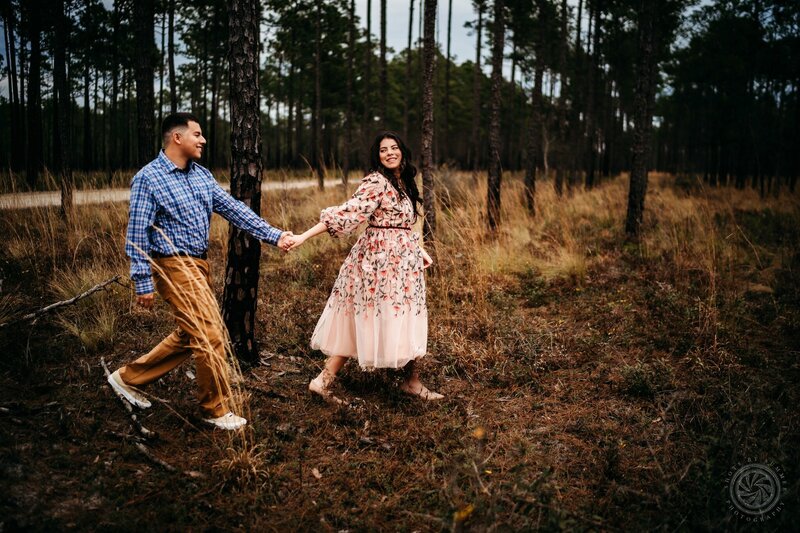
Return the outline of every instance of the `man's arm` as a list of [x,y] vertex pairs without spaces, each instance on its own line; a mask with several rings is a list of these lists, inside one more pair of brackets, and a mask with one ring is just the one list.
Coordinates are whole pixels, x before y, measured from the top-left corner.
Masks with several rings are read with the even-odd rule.
[[272,226],[253,212],[246,204],[234,198],[214,182],[213,187],[213,210],[240,229],[258,239],[274,246],[283,245],[291,234]]
[[140,175],[135,177],[131,186],[130,207],[125,249],[126,254],[130,259],[130,270],[131,278],[135,284],[137,296],[152,294],[154,290],[149,259],[150,246],[148,233],[148,229],[154,222],[156,209],[156,205],[147,181],[144,176]]

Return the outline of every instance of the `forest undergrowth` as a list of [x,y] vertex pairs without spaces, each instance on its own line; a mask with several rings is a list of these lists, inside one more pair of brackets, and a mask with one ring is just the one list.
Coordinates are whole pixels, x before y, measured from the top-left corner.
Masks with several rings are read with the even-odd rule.
[[[331,407],[309,396],[305,386],[323,364],[323,355],[308,348],[309,337],[353,239],[336,240],[321,236],[288,255],[263,246],[258,320],[262,365],[244,371],[238,386],[251,424],[237,436],[206,430],[195,407],[192,364],[186,364],[146,390],[155,406],[139,416],[160,438],[148,444],[153,454],[176,469],[169,472],[141,453],[126,414],[105,384],[101,357],[114,369],[150,349],[175,326],[163,301],[151,313],[135,309],[131,287],[119,284],[45,317],[0,329],[0,494],[0,530],[65,528],[143,530],[228,529],[267,530],[544,530],[745,529],[750,525],[729,510],[726,479],[737,465],[751,461],[774,463],[786,476],[782,510],[765,524],[771,530],[787,530],[798,518],[800,297],[800,196],[759,197],[757,191],[704,187],[701,182],[652,174],[641,242],[625,242],[623,228],[628,182],[623,176],[556,198],[549,180],[538,183],[535,217],[524,206],[521,176],[512,174],[504,181],[501,227],[495,236],[486,232],[484,184],[445,168],[438,173],[438,241],[429,247],[437,266],[428,274],[429,352],[420,368],[424,382],[448,397],[431,405],[402,395],[396,387],[401,377],[391,371],[361,372],[351,362],[343,371],[336,393],[352,401],[350,407]],[[67,228],[54,208],[0,212],[0,323],[79,293],[117,274],[128,278],[123,246],[128,204],[77,207],[77,218]],[[342,188],[266,192],[262,212],[271,223],[298,233],[317,222],[320,208],[344,201]],[[219,297],[228,223],[213,217],[210,259]]]

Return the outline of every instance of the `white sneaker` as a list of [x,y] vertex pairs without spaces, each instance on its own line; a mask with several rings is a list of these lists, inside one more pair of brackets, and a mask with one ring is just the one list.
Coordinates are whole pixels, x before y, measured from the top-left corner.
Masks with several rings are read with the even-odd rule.
[[240,428],[247,424],[247,420],[232,413],[231,411],[217,418],[204,419],[204,421],[221,429],[228,430],[235,430]]
[[108,376],[107,380],[114,390],[125,398],[128,402],[137,407],[144,409],[151,407],[151,402],[145,397],[135,388],[129,385],[125,384],[119,374],[119,370],[117,370]]

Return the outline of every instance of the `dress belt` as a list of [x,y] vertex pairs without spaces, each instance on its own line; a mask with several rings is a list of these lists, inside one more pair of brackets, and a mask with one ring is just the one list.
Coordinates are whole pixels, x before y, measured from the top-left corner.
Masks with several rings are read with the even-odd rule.
[[200,255],[190,254],[187,252],[180,251],[175,253],[165,254],[155,251],[150,251],[150,257],[155,259],[159,259],[173,257],[190,257],[198,259],[206,260],[208,256],[207,251],[202,252]]
[[368,227],[372,228],[383,229],[394,229],[410,231],[412,229],[408,227],[396,226],[383,226],[369,225]]

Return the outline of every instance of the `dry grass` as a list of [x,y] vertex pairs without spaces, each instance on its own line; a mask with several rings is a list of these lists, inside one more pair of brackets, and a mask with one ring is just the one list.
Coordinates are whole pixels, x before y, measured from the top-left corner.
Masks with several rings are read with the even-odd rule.
[[[36,425],[11,427],[0,432],[0,457],[5,465],[29,464],[32,443],[50,430],[66,441],[97,443],[43,449],[28,474],[10,475],[0,509],[21,527],[114,527],[124,523],[150,528],[294,529],[413,530],[740,528],[727,509],[722,485],[726,471],[743,457],[776,461],[785,467],[790,493],[774,527],[788,526],[797,516],[798,443],[796,339],[800,336],[800,200],[796,197],[759,199],[756,192],[695,187],[689,192],[674,187],[670,176],[652,176],[641,244],[625,244],[622,229],[627,194],[625,179],[612,179],[592,190],[557,199],[548,181],[539,185],[535,217],[525,210],[520,176],[505,176],[502,229],[494,236],[485,231],[485,187],[466,174],[443,169],[438,176],[440,196],[435,272],[427,278],[430,313],[429,356],[422,361],[423,379],[449,398],[433,406],[406,399],[394,389],[399,378],[392,372],[363,373],[345,366],[339,385],[354,407],[332,408],[309,398],[304,388],[324,359],[307,348],[310,334],[352,240],[317,238],[287,257],[268,249],[263,256],[258,325],[267,363],[239,378],[234,360],[220,361],[220,377],[234,389],[237,406],[253,424],[231,435],[199,430],[191,396],[193,385],[182,371],[170,374],[147,391],[162,402],[147,417],[165,438],[155,451],[184,471],[200,471],[207,476],[188,482],[153,470],[103,429],[125,430],[126,423],[102,388],[95,390],[99,354],[119,365],[151,347],[174,326],[164,305],[145,315],[131,307],[131,295],[117,289],[62,313],[24,339],[3,337],[13,355],[28,341],[30,376],[7,362],[2,371],[3,403],[36,413]],[[75,225],[65,229],[54,210],[31,210],[20,216],[1,213],[3,286],[0,315],[9,316],[76,292],[127,267],[122,251],[126,206],[80,207]],[[300,232],[317,221],[320,209],[345,199],[338,189],[270,192],[262,210],[273,224]],[[228,226],[215,216],[211,231],[211,260],[215,274],[221,273]],[[109,511],[103,518],[67,496],[89,502],[95,494]],[[63,387],[31,394],[49,380]],[[77,469],[77,483],[58,476]],[[153,495],[166,492],[176,495],[169,503]],[[41,408],[54,400],[65,407]]]

